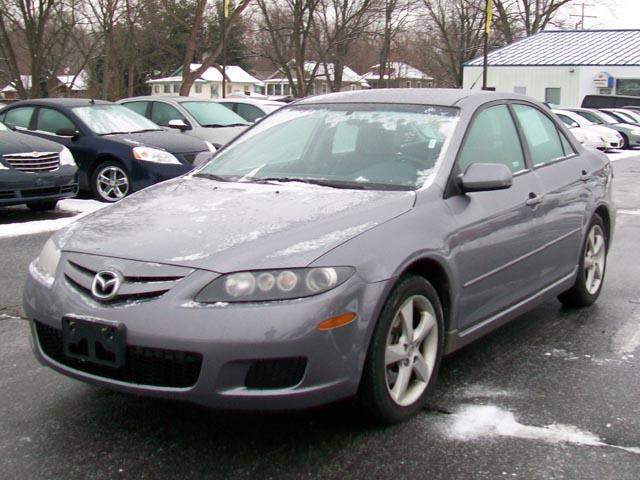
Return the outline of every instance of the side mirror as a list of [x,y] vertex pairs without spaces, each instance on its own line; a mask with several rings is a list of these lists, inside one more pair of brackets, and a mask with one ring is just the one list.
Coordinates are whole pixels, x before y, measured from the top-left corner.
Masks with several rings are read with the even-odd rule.
[[56,135],[64,137],[68,137],[74,139],[78,137],[80,133],[76,130],[72,128],[61,128],[55,131]]
[[579,124],[575,121],[570,124],[570,128],[578,128],[579,126]]
[[193,167],[196,168],[200,166],[205,163],[212,158],[215,152],[199,152],[201,153],[197,154],[193,162]]
[[476,163],[470,165],[460,177],[462,188],[465,193],[498,190],[510,188],[513,182],[513,176],[511,171],[505,164],[489,163]]
[[191,127],[184,122],[183,120],[179,119],[173,119],[168,122],[167,126],[170,128],[177,129],[181,131],[189,130]]

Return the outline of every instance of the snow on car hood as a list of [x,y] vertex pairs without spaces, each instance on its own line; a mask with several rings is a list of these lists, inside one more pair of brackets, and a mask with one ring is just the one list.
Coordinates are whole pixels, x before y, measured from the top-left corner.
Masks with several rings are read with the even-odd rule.
[[191,176],[169,181],[144,190],[70,225],[55,236],[56,241],[63,250],[206,269],[222,273],[250,269],[289,268],[306,266],[323,254],[359,234],[410,210],[414,203],[415,193],[410,191],[374,191],[337,189],[300,183],[260,184],[221,182]]

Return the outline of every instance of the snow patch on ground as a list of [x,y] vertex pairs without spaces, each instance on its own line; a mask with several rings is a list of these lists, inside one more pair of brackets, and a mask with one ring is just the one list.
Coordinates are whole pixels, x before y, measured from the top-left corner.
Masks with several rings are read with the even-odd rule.
[[59,202],[56,212],[62,212],[76,214],[76,215],[60,218],[45,220],[36,220],[27,222],[4,224],[0,225],[0,238],[4,238],[18,236],[57,231],[82,217],[109,205],[109,204],[91,200],[67,199]]
[[611,152],[607,154],[611,162],[632,157],[635,157],[640,155],[640,150],[636,150],[630,149],[632,150],[619,151]]
[[463,407],[459,412],[451,415],[451,420],[447,423],[444,433],[450,439],[461,441],[472,441],[487,438],[510,437],[544,442],[554,444],[568,444],[599,447],[610,447],[626,451],[631,453],[640,454],[640,447],[627,447],[607,444],[599,436],[587,431],[583,431],[572,425],[554,424],[541,427],[522,424],[517,421],[513,413],[495,406],[468,406]]

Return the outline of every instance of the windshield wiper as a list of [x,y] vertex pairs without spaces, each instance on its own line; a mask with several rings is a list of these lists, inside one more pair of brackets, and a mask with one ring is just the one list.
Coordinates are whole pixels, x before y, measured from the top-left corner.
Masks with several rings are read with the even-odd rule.
[[210,128],[217,128],[232,127],[243,126],[247,126],[250,124],[244,123],[225,124],[221,124],[211,123],[209,124],[204,124],[200,125],[203,127]]
[[358,182],[351,182],[330,180],[313,178],[287,177],[285,176],[280,177],[276,176],[270,177],[258,177],[250,178],[243,181],[249,183],[271,183],[275,182],[279,183],[296,182],[324,186],[333,188],[366,190],[368,185]]
[[230,180],[221,176],[213,174],[201,172],[195,174],[192,176],[197,177],[204,178],[212,180],[225,182],[229,182]]
[[148,132],[159,131],[163,131],[163,129],[160,129],[151,128],[147,129],[137,130],[128,133],[139,133]]

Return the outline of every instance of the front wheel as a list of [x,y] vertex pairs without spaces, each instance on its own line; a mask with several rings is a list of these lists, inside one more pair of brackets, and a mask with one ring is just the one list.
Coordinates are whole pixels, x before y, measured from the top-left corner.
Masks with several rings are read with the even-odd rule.
[[593,218],[583,245],[576,281],[572,288],[561,294],[558,298],[564,305],[575,307],[583,307],[591,305],[596,301],[602,289],[606,267],[607,245],[608,240],[606,234],[604,223],[599,215],[595,215]]
[[104,202],[115,202],[125,197],[130,191],[130,179],[128,174],[121,164],[115,161],[107,161],[100,164],[95,170],[92,176],[92,190],[95,198]]
[[622,138],[619,148],[620,149],[630,149],[628,137],[624,134],[620,134]]
[[434,385],[443,351],[444,339],[443,315],[439,298],[433,286],[423,277],[412,275],[402,278],[389,295],[374,331],[368,353],[358,394],[359,404],[369,419],[378,423],[391,424],[402,421],[414,414],[426,404],[426,400]]

